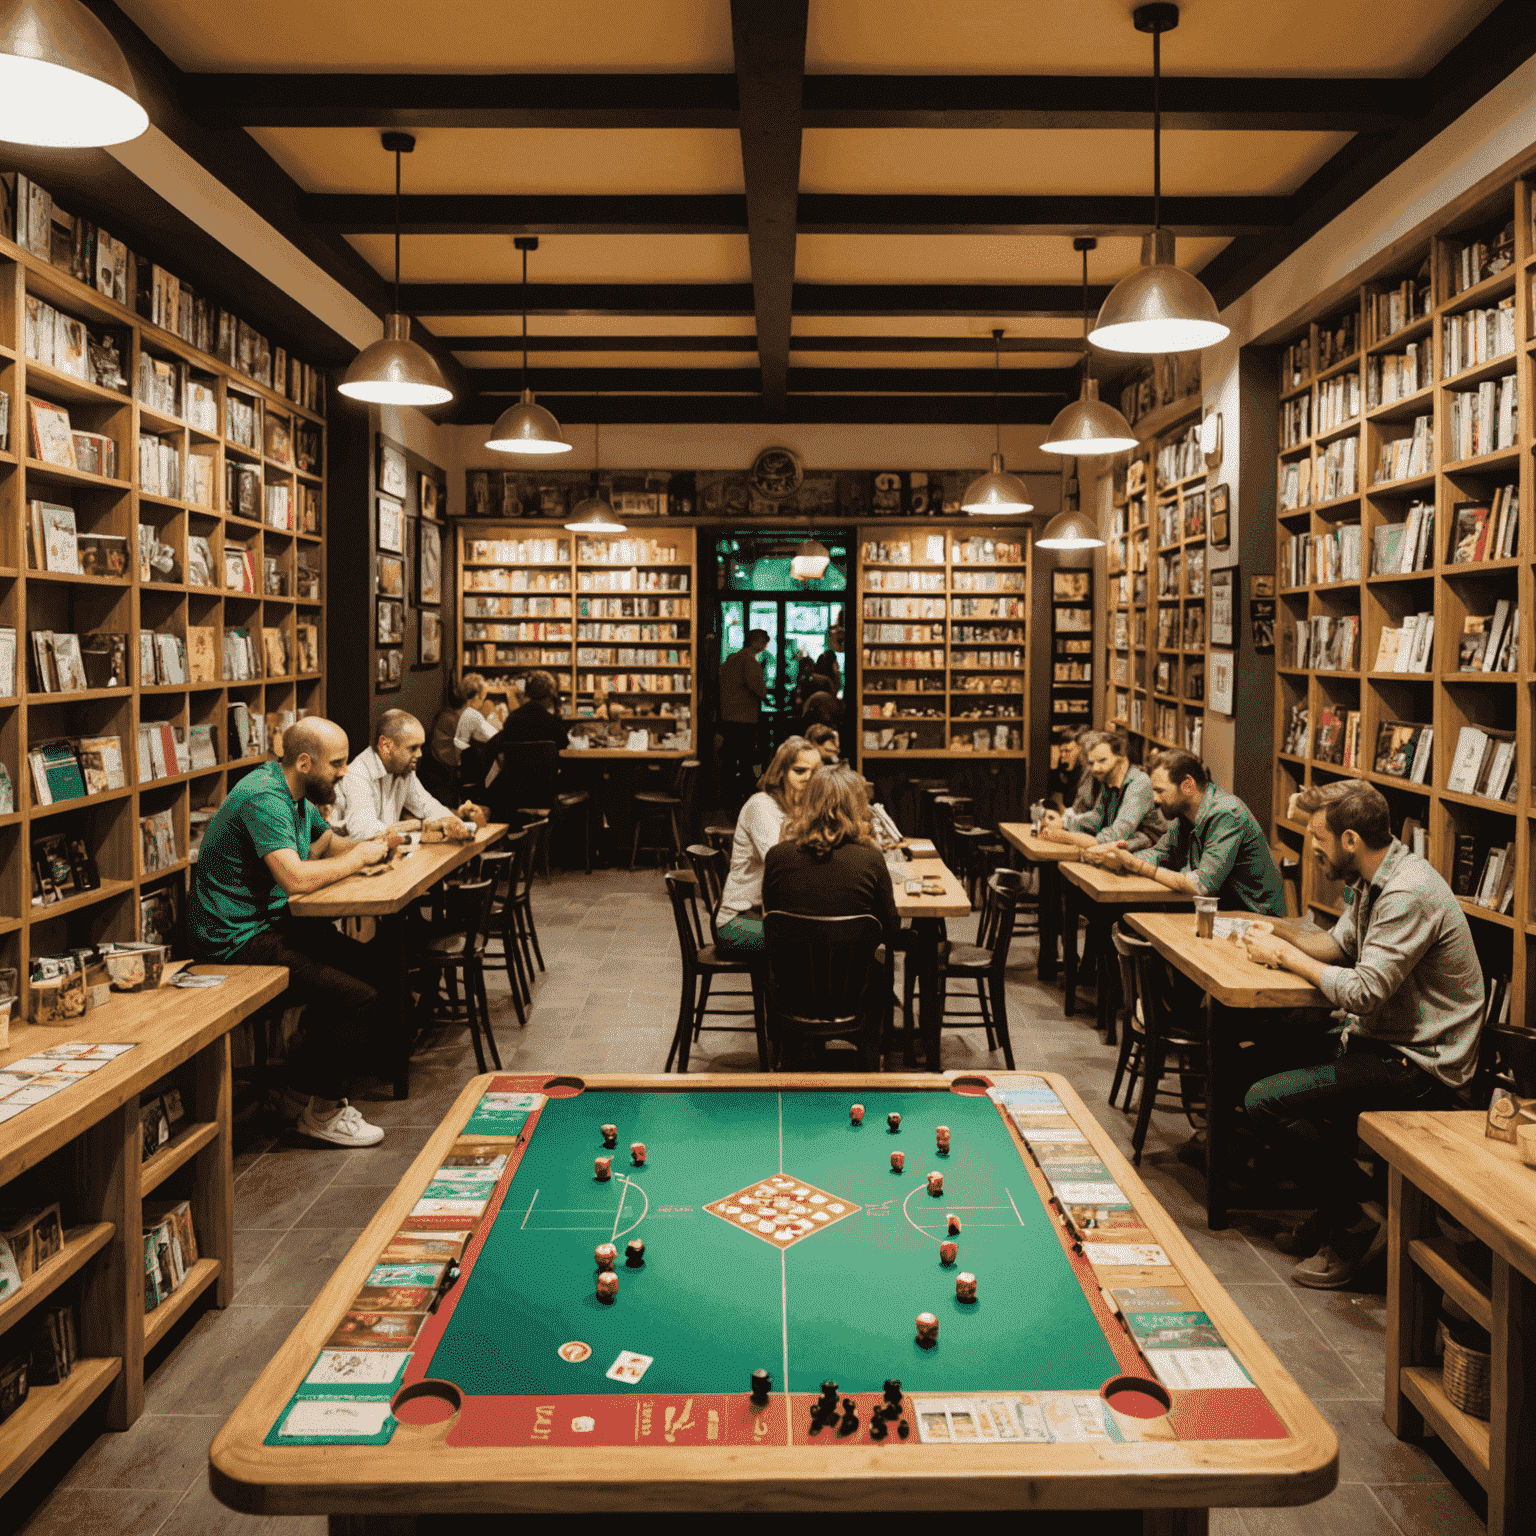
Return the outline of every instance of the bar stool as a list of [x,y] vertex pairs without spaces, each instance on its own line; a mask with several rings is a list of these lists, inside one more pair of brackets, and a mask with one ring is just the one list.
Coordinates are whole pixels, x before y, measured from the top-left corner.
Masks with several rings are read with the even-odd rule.
[[[653,851],[666,854],[668,869],[681,862],[683,855],[682,836],[678,814],[690,796],[693,780],[700,766],[698,760],[688,759],[680,764],[670,792],[646,790],[634,794],[635,826],[630,869],[635,869],[639,851]],[[641,844],[641,836],[646,824],[661,821],[668,833],[669,842]]]
[[914,788],[918,791],[919,801],[917,824],[917,835],[934,841],[937,824],[935,802],[938,796],[949,794],[948,780],[927,779],[914,781]]
[[995,830],[977,826],[973,820],[957,818],[951,833],[951,846],[955,862],[950,868],[965,887],[974,908],[980,901],[986,878],[982,848],[996,837]]
[[935,797],[936,827],[936,841],[939,847],[940,857],[952,867],[955,854],[953,832],[957,817],[965,817],[968,821],[971,817],[973,801],[970,796],[944,794]]
[[705,827],[703,834],[705,843],[729,856],[731,851],[734,839],[734,826],[716,823]]

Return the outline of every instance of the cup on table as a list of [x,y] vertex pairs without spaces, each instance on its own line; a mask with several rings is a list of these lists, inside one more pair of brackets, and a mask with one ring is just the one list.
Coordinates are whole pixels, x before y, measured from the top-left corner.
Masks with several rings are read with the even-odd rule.
[[1210,939],[1214,934],[1214,924],[1219,905],[1219,899],[1211,896],[1199,896],[1194,899],[1196,919],[1196,937]]
[[1037,836],[1040,834],[1045,816],[1046,806],[1042,800],[1031,804],[1030,811],[1032,830],[1033,834]]

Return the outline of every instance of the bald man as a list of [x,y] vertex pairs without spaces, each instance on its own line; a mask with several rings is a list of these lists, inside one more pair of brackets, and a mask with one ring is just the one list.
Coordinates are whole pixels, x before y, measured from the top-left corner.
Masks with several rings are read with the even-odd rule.
[[305,1006],[303,1041],[288,1062],[290,1088],[309,1101],[299,1120],[299,1130],[312,1138],[347,1147],[371,1146],[382,1140],[383,1131],[367,1123],[345,1097],[346,1079],[377,1055],[382,1032],[378,995],[367,978],[380,973],[378,958],[325,920],[293,917],[288,898],[315,892],[387,857],[390,844],[383,838],[359,842],[335,834],[324,816],[349,760],[347,735],[330,720],[306,717],[284,731],[282,762],[270,761],[250,771],[232,787],[206,830],[194,872],[189,914],[193,949],[199,959],[289,967],[290,977],[285,1006]]

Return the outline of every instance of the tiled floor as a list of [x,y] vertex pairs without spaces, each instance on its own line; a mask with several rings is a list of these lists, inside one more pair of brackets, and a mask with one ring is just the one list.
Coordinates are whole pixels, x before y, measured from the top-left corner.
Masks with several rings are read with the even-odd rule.
[[[135,1536],[312,1536],[325,1532],[323,1519],[251,1519],[222,1508],[208,1490],[205,1455],[212,1437],[476,1069],[466,1037],[456,1033],[422,1054],[413,1066],[411,1098],[395,1103],[381,1082],[357,1090],[366,1114],[389,1131],[380,1148],[349,1152],[245,1130],[236,1163],[236,1296],[226,1312],[206,1311],[175,1334],[148,1383],[146,1413],[129,1432],[66,1442],[4,1502],[0,1526],[43,1536],[130,1532]],[[1342,1446],[1340,1487],[1328,1500],[1300,1510],[1217,1511],[1211,1530],[1223,1536],[1473,1536],[1484,1526],[1458,1489],[1477,1494],[1448,1456],[1396,1442],[1381,1423],[1384,1301],[1378,1293],[1309,1293],[1287,1283],[1288,1262],[1268,1240],[1273,1218],[1242,1219],[1222,1234],[1206,1231],[1198,1202],[1199,1180],[1171,1156],[1183,1136],[1180,1122],[1155,1116],[1142,1174],[1288,1369],[1335,1426]],[[547,965],[526,1030],[519,1028],[500,976],[490,981],[503,1062],[509,1069],[660,1071],[665,1060],[678,1001],[675,933],[659,877],[653,872],[562,875],[535,890],[536,912]],[[1036,984],[1032,939],[1015,944],[1008,1000],[1016,1061],[1064,1073],[1127,1151],[1130,1125],[1104,1103],[1114,1059],[1085,1020],[1062,1018],[1059,990]],[[692,1058],[695,1070],[756,1068],[750,1036],[706,1035]],[[1001,1066],[976,1032],[954,1032],[944,1040],[945,1067]]]

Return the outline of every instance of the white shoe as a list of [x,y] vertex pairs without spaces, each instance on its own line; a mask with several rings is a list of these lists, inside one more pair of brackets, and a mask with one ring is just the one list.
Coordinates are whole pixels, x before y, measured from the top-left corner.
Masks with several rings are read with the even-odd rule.
[[296,1127],[301,1134],[344,1147],[366,1147],[375,1145],[382,1141],[385,1133],[382,1129],[365,1121],[358,1110],[343,1099],[336,1110],[323,1118],[315,1112],[313,1098],[300,1115]]

